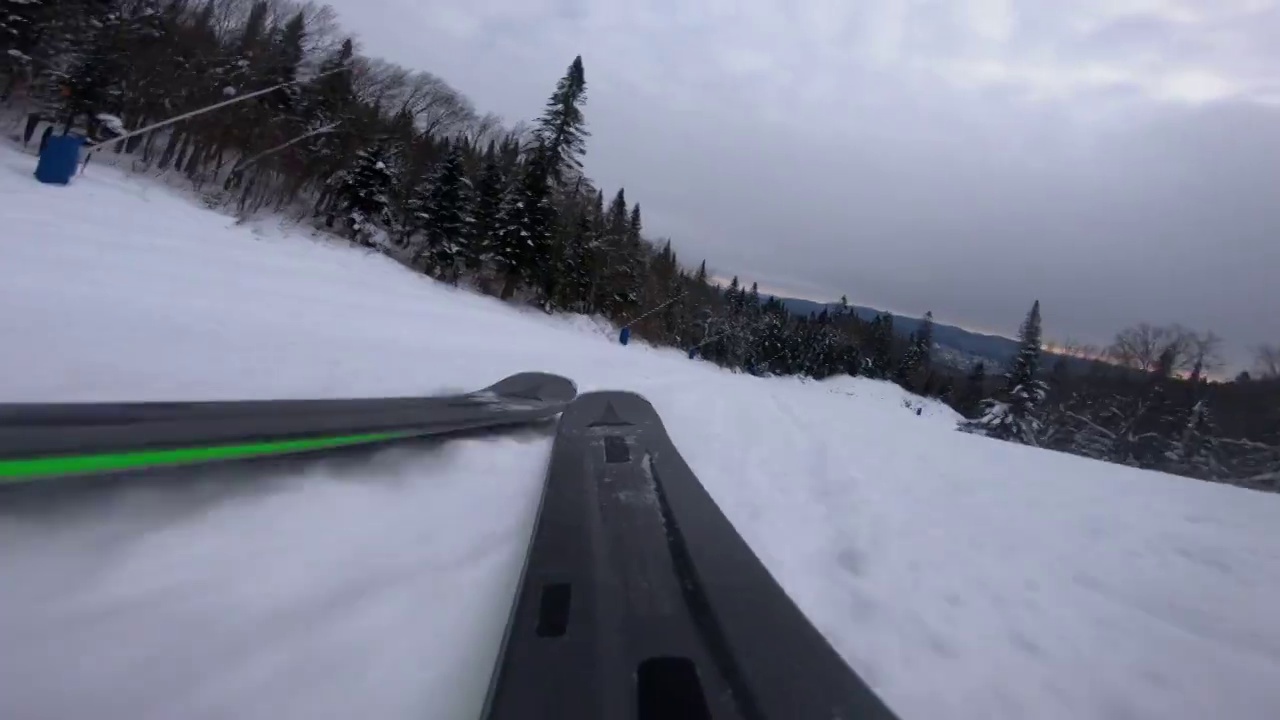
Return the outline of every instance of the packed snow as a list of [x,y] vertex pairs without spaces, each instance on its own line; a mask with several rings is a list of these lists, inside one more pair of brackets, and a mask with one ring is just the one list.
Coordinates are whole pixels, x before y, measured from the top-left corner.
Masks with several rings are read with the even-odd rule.
[[[559,372],[583,389],[638,390],[654,403],[689,463],[762,560],[844,657],[905,720],[1134,718],[1272,720],[1280,715],[1280,496],[1114,466],[955,432],[953,412],[878,381],[765,379],[727,372],[673,350],[617,343],[614,329],[594,320],[524,310],[416,275],[389,259],[283,222],[238,222],[152,180],[95,164],[65,188],[33,180],[34,158],[5,146],[0,155],[0,401],[78,401],[369,396],[474,389],[522,369]],[[490,437],[428,443],[291,466],[204,472],[199,479],[55,497],[0,494],[0,718],[159,719],[477,718],[531,532],[551,439],[537,428]]]

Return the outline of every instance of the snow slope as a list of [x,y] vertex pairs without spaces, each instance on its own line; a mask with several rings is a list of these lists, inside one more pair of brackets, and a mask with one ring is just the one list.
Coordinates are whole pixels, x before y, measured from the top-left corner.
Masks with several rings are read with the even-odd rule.
[[[550,317],[437,284],[380,257],[270,223],[243,226],[153,182],[94,165],[68,188],[41,186],[31,178],[35,160],[5,147],[0,159],[0,401],[29,401],[334,396],[423,393],[481,386],[517,370],[547,370],[575,377],[582,389],[620,388],[641,391],[655,404],[688,462],[769,568],[845,657],[905,719],[1271,718],[1280,717],[1280,498],[991,441],[955,432],[950,410],[929,402],[919,417],[903,403],[922,402],[885,383],[846,378],[820,383],[729,374],[675,351],[615,344],[612,330],[583,318]],[[91,494],[58,505],[0,495],[0,717],[125,719],[472,718],[477,714],[519,574],[551,440],[544,430],[385,450],[364,459],[315,460],[289,470],[206,473],[202,482]]]

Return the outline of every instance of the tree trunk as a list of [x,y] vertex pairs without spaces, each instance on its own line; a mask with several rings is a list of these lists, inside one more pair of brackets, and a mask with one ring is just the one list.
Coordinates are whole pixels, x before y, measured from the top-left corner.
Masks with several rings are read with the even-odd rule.
[[200,160],[202,156],[203,146],[197,143],[188,156],[186,165],[184,172],[189,179],[194,177],[198,171],[200,166]]
[[23,142],[24,146],[28,143],[33,136],[37,127],[43,118],[39,113],[29,113],[24,127],[23,138]]
[[519,278],[517,273],[513,271],[507,271],[500,296],[501,300],[508,300],[513,296],[518,284]]

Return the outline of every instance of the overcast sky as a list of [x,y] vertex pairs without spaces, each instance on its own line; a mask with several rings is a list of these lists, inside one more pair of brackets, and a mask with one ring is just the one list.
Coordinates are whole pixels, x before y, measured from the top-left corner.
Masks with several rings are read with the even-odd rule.
[[533,118],[575,54],[583,55],[588,83],[588,173],[610,194],[621,185],[641,204],[650,236],[669,236],[688,265],[704,257],[721,276],[737,274],[778,292],[825,300],[845,294],[854,302],[917,315],[931,308],[940,319],[973,328],[1012,334],[1034,297],[1043,303],[1047,338],[1103,342],[1126,323],[1175,321],[1224,335],[1238,363],[1252,345],[1280,338],[1280,0],[332,0],[343,26],[359,34],[365,53],[435,73],[468,95],[482,109],[513,120]]

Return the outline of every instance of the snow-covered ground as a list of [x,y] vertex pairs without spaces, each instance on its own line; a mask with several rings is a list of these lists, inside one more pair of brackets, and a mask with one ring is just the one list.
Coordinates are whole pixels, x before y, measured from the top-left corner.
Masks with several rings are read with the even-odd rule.
[[[734,375],[670,350],[617,345],[611,329],[584,318],[549,317],[434,283],[381,257],[272,223],[242,225],[152,181],[96,165],[67,188],[39,185],[31,176],[35,159],[0,147],[0,401],[126,400],[419,394],[484,385],[516,370],[548,370],[572,376],[583,390],[621,388],[640,391],[656,405],[688,462],[773,573],[843,655],[905,720],[1129,718],[1274,720],[1280,712],[1280,497],[1034,450],[954,432],[952,411],[878,382],[846,378],[821,383]],[[314,460],[288,472],[224,471],[198,483],[89,494],[58,505],[0,499],[0,718],[156,719],[476,718],[517,581],[551,442],[544,430],[378,452],[366,460]]]

